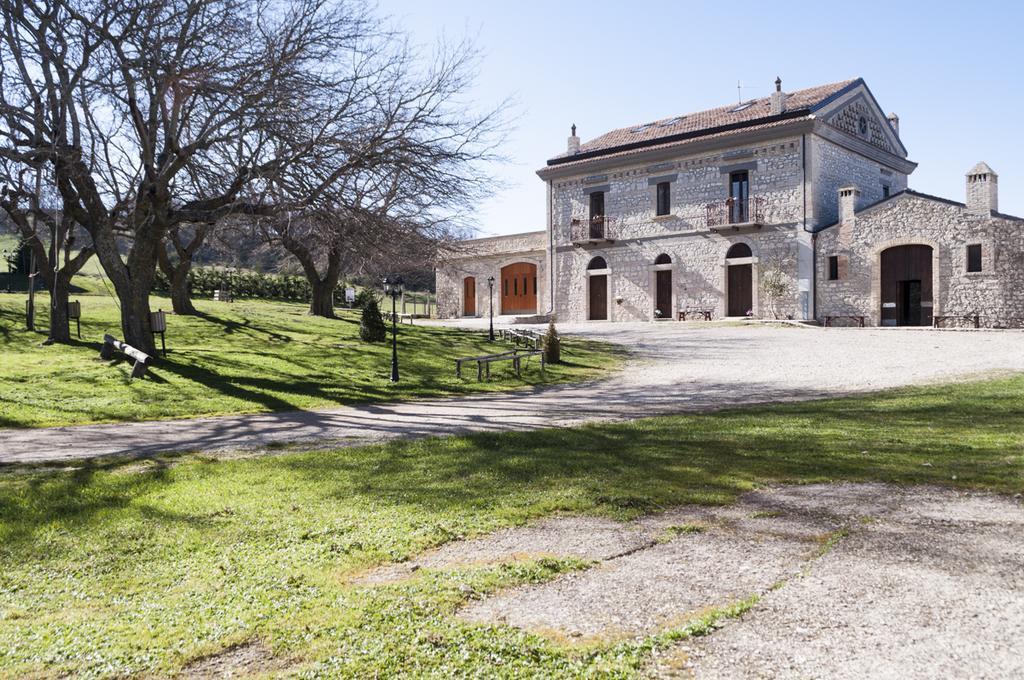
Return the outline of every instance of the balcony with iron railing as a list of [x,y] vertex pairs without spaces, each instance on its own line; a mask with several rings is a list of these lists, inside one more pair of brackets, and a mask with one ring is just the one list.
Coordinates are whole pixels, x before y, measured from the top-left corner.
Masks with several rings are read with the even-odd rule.
[[615,228],[611,219],[603,215],[599,215],[591,218],[573,218],[570,223],[570,234],[571,242],[575,245],[586,245],[608,243],[615,242]]
[[760,197],[749,197],[745,199],[730,198],[711,203],[706,206],[708,228],[715,231],[729,230],[758,229],[764,224],[764,212],[765,200]]

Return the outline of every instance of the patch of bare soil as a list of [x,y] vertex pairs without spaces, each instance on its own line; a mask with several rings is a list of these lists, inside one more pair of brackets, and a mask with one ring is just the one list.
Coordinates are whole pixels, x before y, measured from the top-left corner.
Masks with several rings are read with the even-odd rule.
[[287,664],[283,659],[275,658],[267,647],[258,641],[254,641],[235,646],[218,653],[195,660],[185,667],[178,677],[188,680],[207,680],[249,677],[253,675],[270,672],[284,668]]

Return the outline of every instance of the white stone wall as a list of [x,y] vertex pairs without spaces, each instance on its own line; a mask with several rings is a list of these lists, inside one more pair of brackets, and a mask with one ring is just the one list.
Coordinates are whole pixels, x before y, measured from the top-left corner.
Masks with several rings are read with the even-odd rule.
[[[878,325],[880,314],[879,285],[880,281],[879,258],[882,250],[897,245],[920,244],[933,246],[933,315],[981,315],[983,325],[1019,325],[1024,316],[1024,220],[973,215],[960,205],[904,193],[889,201],[857,214],[853,224],[831,227],[819,233],[817,247],[817,272],[818,318],[841,315],[864,315],[872,325]],[[966,250],[969,244],[982,245],[982,272],[968,273]],[[847,259],[840,281],[828,281],[828,258],[833,254]],[[838,238],[843,231],[843,244]]]
[[500,295],[499,284],[501,267],[518,262],[529,262],[537,265],[538,293],[538,313],[546,313],[550,306],[547,254],[548,240],[546,232],[531,232],[521,234],[470,240],[457,244],[443,259],[436,271],[437,318],[457,318],[463,316],[464,305],[463,296],[465,277],[471,276],[476,278],[476,316],[487,316],[489,306],[487,280],[492,275],[495,280],[494,303],[494,315],[500,314]]
[[883,184],[890,185],[890,196],[907,189],[907,175],[859,155],[817,135],[810,135],[809,140],[811,189],[809,224],[813,227],[820,227],[834,223],[838,218],[837,192],[840,187],[851,183],[857,186],[861,192],[856,208],[861,209],[883,199]]
[[764,273],[771,269],[781,270],[790,292],[777,301],[775,310],[780,318],[799,318],[802,312],[797,291],[796,261],[798,256],[798,231],[792,226],[766,227],[764,231],[739,235],[722,235],[706,232],[672,235],[666,237],[618,241],[609,247],[562,247],[556,251],[556,313],[560,320],[576,322],[588,319],[588,281],[587,266],[593,257],[600,256],[606,260],[609,270],[609,321],[643,321],[655,319],[655,258],[663,253],[672,258],[673,312],[683,309],[710,309],[718,319],[726,315],[726,253],[734,243],[743,242],[750,246],[753,254],[753,305],[755,316],[765,318],[773,316],[767,296],[760,290]]

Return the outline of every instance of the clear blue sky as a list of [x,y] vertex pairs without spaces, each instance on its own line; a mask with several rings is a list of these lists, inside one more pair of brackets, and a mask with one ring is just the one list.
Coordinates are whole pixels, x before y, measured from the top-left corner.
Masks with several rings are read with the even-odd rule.
[[511,161],[494,169],[502,187],[475,215],[482,235],[544,229],[545,188],[534,172],[550,157],[563,151],[570,125],[575,122],[584,141],[611,129],[721,105],[735,100],[737,79],[745,85],[744,98],[768,95],[778,74],[787,91],[862,76],[885,111],[899,114],[902,140],[919,167],[910,177],[909,187],[962,202],[965,172],[979,160],[986,160],[1000,176],[1000,211],[1024,217],[1024,146],[1019,129],[1024,103],[1024,10],[1019,2],[880,2],[824,3],[622,2],[446,0],[380,0],[379,10],[425,44],[441,36],[472,36],[483,54],[475,96],[482,106],[491,106],[510,94],[517,98],[517,122],[505,152]]

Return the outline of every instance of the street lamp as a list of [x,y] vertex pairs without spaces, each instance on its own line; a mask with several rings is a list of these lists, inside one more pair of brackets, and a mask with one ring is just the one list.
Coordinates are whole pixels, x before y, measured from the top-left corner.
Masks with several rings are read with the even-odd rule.
[[493,276],[489,276],[487,280],[489,288],[489,339],[492,343],[495,339],[493,320],[493,289],[495,280]]
[[392,299],[392,349],[391,382],[396,383],[399,381],[398,358],[397,351],[397,315],[396,304],[397,298],[402,295],[402,279],[399,277],[392,280],[385,278],[383,280],[385,294]]

